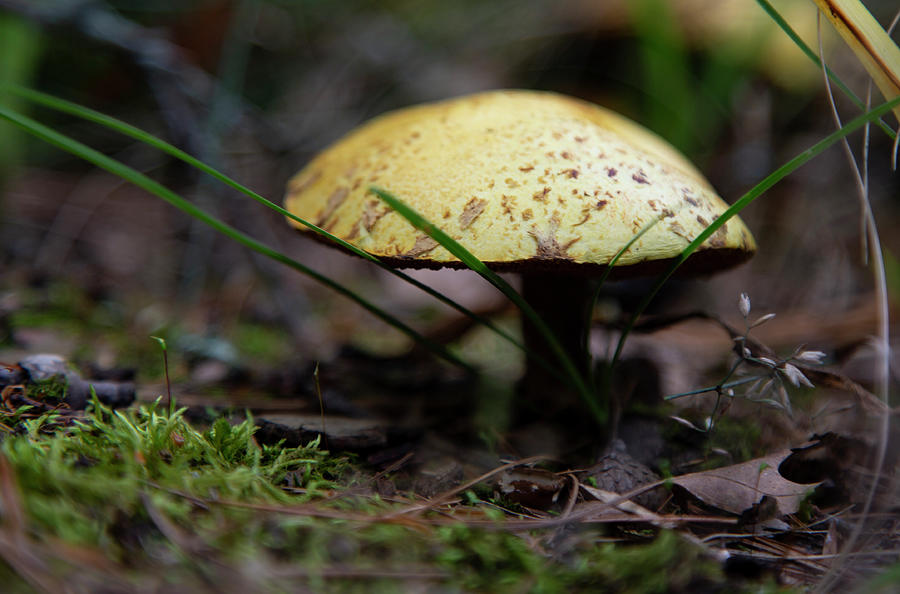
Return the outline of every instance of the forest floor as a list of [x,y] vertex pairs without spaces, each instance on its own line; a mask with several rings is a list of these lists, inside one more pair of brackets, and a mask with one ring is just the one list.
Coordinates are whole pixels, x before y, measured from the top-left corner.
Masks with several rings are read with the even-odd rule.
[[[3,392],[0,492],[3,502],[0,550],[8,591],[311,591],[691,592],[804,590],[827,579],[885,592],[896,586],[897,515],[860,512],[874,488],[875,510],[890,508],[896,477],[889,471],[874,481],[870,472],[876,442],[848,428],[847,415],[870,428],[884,413],[870,394],[846,376],[794,362],[820,388],[790,388],[792,415],[758,398],[725,398],[731,406],[709,409],[710,398],[687,405],[652,403],[636,378],[659,373],[660,360],[623,365],[633,397],[617,427],[617,439],[598,450],[599,430],[577,435],[575,415],[562,427],[548,420],[506,430],[480,402],[511,389],[468,375],[417,353],[377,356],[346,346],[328,363],[268,367],[223,355],[225,344],[164,346],[152,340],[130,351],[135,368],[102,367],[102,354],[133,339],[107,331],[98,349],[96,323],[103,315],[84,316],[85,296],[44,288],[7,293],[0,375]],[[809,420],[829,407],[842,411],[842,432]],[[96,384],[96,397],[74,394],[79,381]],[[54,345],[71,359],[35,356]],[[258,337],[257,352],[281,348]],[[773,377],[789,378],[782,368],[763,370]],[[668,329],[653,340],[674,344]],[[689,324],[679,340],[696,333]]]

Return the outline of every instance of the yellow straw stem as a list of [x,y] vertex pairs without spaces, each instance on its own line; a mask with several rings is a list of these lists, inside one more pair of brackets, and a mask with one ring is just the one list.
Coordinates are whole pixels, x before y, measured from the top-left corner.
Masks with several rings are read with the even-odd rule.
[[[829,20],[863,65],[886,99],[890,100],[900,95],[900,49],[883,28],[859,0],[814,0],[819,9]],[[894,114],[900,122],[900,108],[894,108]]]

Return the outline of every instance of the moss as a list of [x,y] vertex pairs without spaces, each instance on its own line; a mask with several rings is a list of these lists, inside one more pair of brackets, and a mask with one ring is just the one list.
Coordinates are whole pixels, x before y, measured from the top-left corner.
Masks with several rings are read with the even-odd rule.
[[[444,513],[387,521],[398,505],[364,492],[366,471],[352,458],[322,451],[315,442],[301,448],[261,447],[254,441],[252,420],[235,423],[221,417],[201,431],[186,422],[180,411],[171,414],[151,405],[128,411],[113,411],[96,402],[83,420],[50,416],[24,421],[19,434],[7,436],[0,449],[20,487],[30,542],[65,542],[106,558],[115,570],[100,581],[118,579],[129,587],[216,590],[250,578],[256,591],[287,591],[302,587],[323,592],[403,592],[412,589],[497,592],[685,592],[723,588],[740,591],[701,550],[672,533],[636,532],[633,545],[598,544],[601,530],[581,525],[561,540],[548,531],[514,532],[504,528],[503,514],[475,496],[449,512],[459,514],[457,522]],[[87,580],[84,566],[53,566],[50,573],[68,580]],[[310,501],[326,516],[298,516]],[[494,523],[487,526],[466,523],[470,516]],[[13,574],[9,590],[14,592],[22,582]]]
[[717,420],[714,430],[710,433],[709,442],[709,448],[720,448],[726,450],[733,456],[734,462],[741,462],[766,454],[761,447],[761,430],[758,424],[746,418],[738,418],[725,415]]
[[319,489],[334,486],[324,475],[325,466],[330,476],[339,476],[347,459],[330,456],[313,444],[303,448],[281,448],[259,447],[252,438],[254,427],[250,420],[234,425],[221,418],[203,433],[186,424],[179,411],[169,416],[150,406],[127,412],[111,411],[94,401],[92,415],[48,435],[44,430],[55,418],[48,416],[24,422],[24,435],[7,438],[0,449],[13,468],[23,491],[29,495],[23,501],[31,519],[46,533],[69,541],[100,546],[114,540],[116,517],[147,518],[142,497],[147,496],[176,521],[189,521],[192,510],[189,497],[235,500],[287,501],[288,497],[278,486],[289,472],[296,472],[302,486],[316,485],[306,495],[312,498]]
[[30,399],[36,401],[50,403],[58,403],[64,400],[68,386],[68,380],[63,376],[55,376],[50,378],[27,384],[26,387],[26,396]]

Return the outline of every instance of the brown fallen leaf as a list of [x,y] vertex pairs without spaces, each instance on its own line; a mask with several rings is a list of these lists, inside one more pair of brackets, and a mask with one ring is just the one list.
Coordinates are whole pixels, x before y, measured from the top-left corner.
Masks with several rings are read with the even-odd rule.
[[722,468],[673,477],[672,482],[686,490],[705,504],[736,514],[740,514],[757,503],[766,495],[775,499],[780,516],[796,512],[803,497],[819,483],[801,484],[785,479],[778,471],[779,466],[793,451],[786,449],[761,458]]

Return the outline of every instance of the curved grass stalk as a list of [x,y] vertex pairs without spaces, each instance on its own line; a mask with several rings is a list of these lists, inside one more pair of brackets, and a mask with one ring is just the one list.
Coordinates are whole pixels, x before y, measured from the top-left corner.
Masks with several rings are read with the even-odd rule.
[[547,325],[522,296],[497,274],[492,271],[479,259],[435,225],[430,222],[401,200],[389,192],[376,186],[371,186],[370,191],[375,194],[415,227],[428,235],[455,256],[468,267],[477,273],[503,293],[506,297],[516,305],[541,334],[560,364],[569,383],[574,387],[590,409],[592,414],[602,427],[606,424],[608,413],[599,403],[597,395],[584,378]]
[[56,147],[73,154],[153,194],[248,248],[298,271],[352,300],[399,331],[421,344],[443,359],[473,372],[474,368],[442,346],[426,338],[389,313],[379,308],[356,293],[322,274],[252,238],[202,210],[161,184],[128,166],[97,151],[34,120],[0,105],[0,117],[21,128],[30,134]]
[[[875,288],[878,317],[878,362],[876,386],[876,393],[885,405],[889,406],[890,360],[890,334],[888,292],[883,252],[878,229],[869,198],[868,156],[869,140],[869,127],[867,124],[863,141],[862,172],[846,137],[840,141],[854,177],[861,209],[862,237],[865,253],[871,253],[872,270]],[[891,422],[889,413],[884,411],[880,419],[880,429],[873,468],[874,473],[858,519],[841,549],[841,553],[815,589],[819,592],[828,592],[846,569],[847,554],[853,550],[860,537],[873,506],[877,489],[884,471]],[[835,126],[840,128],[842,123],[829,81],[823,70],[824,81]],[[821,37],[821,11],[819,17],[819,53],[823,56]],[[867,105],[871,99],[871,81],[867,96]],[[871,66],[857,54],[868,70]],[[870,76],[877,79],[870,69]],[[860,48],[854,47],[855,52]]]
[[840,140],[867,123],[874,121],[900,104],[900,97],[884,103],[852,120],[814,145],[793,158],[770,174],[748,191],[705,229],[686,247],[666,272],[661,275],[651,290],[640,303],[629,321],[618,342],[611,364],[614,367],[620,357],[626,340],[636,322],[662,287],[681,265],[711,236],[723,225],[778,182]]
[[191,155],[169,143],[147,132],[118,119],[66,100],[31,89],[9,84],[2,84],[0,91],[6,91],[45,107],[84,119],[100,125],[153,147],[191,166],[285,217],[293,220],[354,254],[372,262],[388,272],[412,285],[438,300],[488,328],[527,354],[529,350],[521,342],[488,319],[476,313],[405,273],[389,266],[373,255],[343,240],[312,223],[290,212]]

